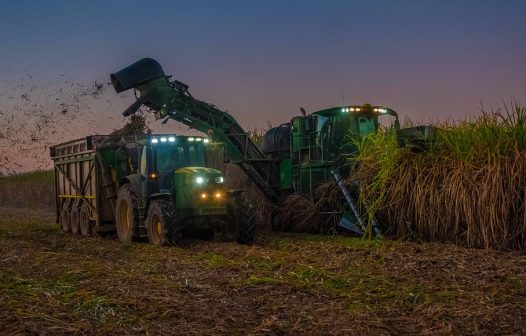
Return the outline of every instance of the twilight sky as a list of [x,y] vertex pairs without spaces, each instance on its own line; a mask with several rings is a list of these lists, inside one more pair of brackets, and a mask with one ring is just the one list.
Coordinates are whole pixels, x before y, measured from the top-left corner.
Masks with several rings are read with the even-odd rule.
[[[56,78],[66,78],[72,82],[108,81],[109,74],[143,57],[153,57],[161,63],[167,73],[190,85],[190,92],[196,97],[228,110],[248,129],[265,127],[268,121],[275,125],[289,120],[303,106],[309,112],[332,106],[363,103],[382,104],[392,107],[405,117],[418,121],[460,119],[478,112],[480,104],[499,106],[513,97],[526,104],[526,1],[501,0],[487,1],[482,0],[344,1],[273,0],[257,1],[240,0],[204,1],[54,1],[0,0],[0,106],[9,106],[7,90],[33,83],[45,88],[41,96],[52,96],[63,82]],[[94,126],[100,133],[113,130],[111,121],[134,100],[129,96],[118,97],[112,90],[106,90],[104,99],[96,102],[98,125]]]

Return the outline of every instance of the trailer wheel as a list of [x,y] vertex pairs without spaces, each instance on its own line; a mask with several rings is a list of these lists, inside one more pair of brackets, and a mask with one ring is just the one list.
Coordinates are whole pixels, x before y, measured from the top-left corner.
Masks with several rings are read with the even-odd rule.
[[176,210],[172,202],[166,200],[160,199],[152,201],[149,207],[146,222],[149,243],[160,246],[177,244],[182,238],[181,222],[176,213]]
[[118,194],[116,208],[116,226],[118,238],[122,242],[127,242],[138,241],[140,237],[139,215],[138,213],[136,195],[130,183],[126,183],[120,187]]
[[67,204],[63,204],[62,207],[60,214],[60,220],[61,228],[63,232],[70,232],[71,230],[70,215]]
[[247,245],[251,245],[253,242],[255,234],[255,215],[254,210],[252,206],[248,200],[242,195],[239,195],[234,197],[233,201],[230,205],[230,216],[235,222],[237,241],[240,244]]
[[91,236],[92,232],[92,228],[91,223],[89,209],[86,203],[85,203],[81,206],[80,211],[79,221],[80,229],[80,234],[85,237]]
[[80,218],[80,214],[79,207],[76,205],[72,205],[70,213],[70,219],[71,231],[74,235],[78,235],[80,232],[80,224],[79,220]]

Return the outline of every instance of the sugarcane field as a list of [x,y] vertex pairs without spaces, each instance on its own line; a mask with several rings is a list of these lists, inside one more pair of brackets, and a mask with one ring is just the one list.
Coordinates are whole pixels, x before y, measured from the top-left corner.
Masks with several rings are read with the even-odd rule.
[[194,2],[23,2],[5,1],[0,12],[0,123],[0,335],[526,335],[526,46],[519,41],[526,39],[523,2],[464,1],[420,2],[361,1],[217,2],[202,0]]

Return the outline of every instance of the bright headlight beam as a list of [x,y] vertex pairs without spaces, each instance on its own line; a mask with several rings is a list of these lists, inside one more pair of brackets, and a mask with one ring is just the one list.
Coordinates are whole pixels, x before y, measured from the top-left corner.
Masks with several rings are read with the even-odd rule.
[[165,137],[161,137],[160,140],[162,142],[166,142],[167,140],[167,138]]
[[154,144],[158,143],[158,139],[154,138],[152,138],[151,141],[152,144]]
[[190,142],[193,142],[195,139],[192,137],[188,138],[189,143]]
[[202,184],[204,182],[204,178],[202,177],[197,177],[195,180],[196,183],[198,184]]
[[206,138],[202,140],[204,141],[203,142],[206,144],[210,142],[210,140]]
[[175,142],[175,137],[171,136],[173,137],[169,137],[168,140],[170,142]]

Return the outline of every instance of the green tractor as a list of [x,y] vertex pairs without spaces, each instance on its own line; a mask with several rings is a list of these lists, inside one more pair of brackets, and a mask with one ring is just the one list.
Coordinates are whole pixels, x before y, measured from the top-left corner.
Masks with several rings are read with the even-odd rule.
[[138,157],[138,171],[134,174],[130,174],[120,181],[120,186],[116,203],[116,228],[120,241],[137,240],[146,233],[150,242],[157,245],[174,244],[184,235],[210,239],[219,225],[234,221],[237,229],[237,239],[239,243],[250,244],[254,237],[254,228],[253,217],[249,215],[250,205],[237,191],[225,191],[223,177],[220,171],[206,167],[206,149],[209,139],[200,137],[167,135],[149,136],[140,143]]

